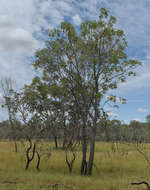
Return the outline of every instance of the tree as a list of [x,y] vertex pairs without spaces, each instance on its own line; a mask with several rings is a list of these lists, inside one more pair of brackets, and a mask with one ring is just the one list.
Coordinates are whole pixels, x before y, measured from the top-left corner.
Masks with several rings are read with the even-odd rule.
[[43,146],[40,140],[45,136],[45,132],[43,123],[42,119],[36,109],[37,106],[40,106],[38,105],[36,105],[32,96],[27,96],[26,92],[22,88],[22,91],[18,92],[13,91],[12,93],[14,98],[13,99],[13,104],[15,108],[15,113],[19,120],[22,125],[18,129],[17,131],[20,132],[20,136],[21,136],[20,140],[24,148],[26,157],[26,164],[25,168],[26,170],[29,168],[30,164],[35,158],[35,156],[37,156],[37,160],[36,169],[39,170],[40,170],[39,166],[40,166],[41,157],[43,154],[43,152],[45,152],[44,154],[48,151],[47,147]]
[[46,129],[49,134],[51,134],[50,137],[53,136],[54,141],[56,149],[58,146],[58,136],[59,132],[58,131],[63,128],[64,134],[63,148],[65,145],[65,140],[66,136],[65,132],[66,128],[66,113],[68,108],[67,107],[66,101],[67,95],[64,96],[65,92],[62,91],[61,87],[57,89],[57,86],[51,85],[48,86],[42,83],[38,77],[35,77],[33,80],[31,85],[25,86],[25,93],[26,97],[30,97],[28,99],[28,104],[30,108],[38,113],[43,121],[45,125]]
[[[108,11],[102,8],[100,12],[99,21],[89,21],[87,20],[81,24],[80,31],[76,31],[72,24],[65,22],[61,23],[60,28],[48,31],[49,39],[45,44],[45,48],[37,51],[35,55],[37,60],[32,64],[36,69],[40,69],[42,72],[41,80],[45,86],[53,88],[58,93],[60,89],[67,92],[67,96],[74,102],[78,116],[78,123],[81,129],[82,147],[82,155],[81,174],[85,174],[91,175],[94,160],[95,140],[97,126],[103,115],[101,109],[104,97],[111,89],[116,89],[119,83],[124,82],[128,76],[135,76],[135,72],[133,70],[141,63],[136,60],[129,60],[125,52],[127,45],[123,31],[115,27],[116,20],[115,17],[109,15]],[[89,158],[87,162],[87,145],[89,141],[90,147]],[[116,96],[109,96],[109,100],[116,102]],[[90,136],[87,135],[87,130],[90,130]]]
[[12,132],[12,136],[14,143],[15,148],[15,152],[18,152],[17,143],[16,126],[15,127],[16,115],[16,109],[14,101],[14,95],[13,91],[14,91],[16,87],[16,83],[13,79],[9,77],[6,77],[2,79],[1,78],[0,85],[3,95],[4,102],[2,106],[2,107],[6,107],[7,109],[9,120],[11,126]]
[[54,140],[55,146],[55,148],[58,148],[58,138],[63,140],[62,141],[62,148],[65,152],[66,158],[66,163],[68,167],[70,173],[72,173],[73,166],[76,158],[76,152],[79,141],[80,129],[78,125],[77,119],[76,109],[75,105],[70,97],[68,98],[66,91],[63,91],[62,87],[60,86],[48,86],[42,83],[42,81],[37,77],[35,77],[32,81],[31,85],[26,85],[24,89],[24,93],[27,98],[27,103],[30,108],[33,112],[36,112],[43,122],[43,124],[42,124],[47,132],[48,133],[52,135]]
[[146,121],[149,125],[150,122],[150,114],[146,116]]

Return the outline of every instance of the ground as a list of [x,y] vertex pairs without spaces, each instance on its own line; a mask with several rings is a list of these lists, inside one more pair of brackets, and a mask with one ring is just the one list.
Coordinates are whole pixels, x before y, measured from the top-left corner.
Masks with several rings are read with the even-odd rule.
[[[88,177],[80,176],[80,167],[81,155],[80,148],[77,154],[78,158],[75,163],[71,176],[68,171],[67,165],[65,163],[65,153],[61,150],[55,150],[52,143],[50,143],[51,151],[51,157],[43,156],[41,160],[40,171],[36,171],[35,166],[36,159],[27,172],[24,170],[25,164],[25,156],[22,145],[18,141],[19,148],[19,152],[15,153],[13,150],[13,143],[8,141],[0,141],[0,189],[3,190],[51,190],[51,189],[56,190],[110,190],[134,190],[138,189],[140,190],[146,187],[143,185],[137,186],[133,186],[129,183],[134,182],[144,181],[143,180],[150,182],[150,166],[142,154],[137,151],[137,147],[135,144],[121,143],[116,144],[100,142],[96,142],[96,148],[93,175],[92,177]],[[150,158],[150,144],[140,144],[138,146],[147,157]],[[56,185],[53,184],[58,184],[58,188]]]

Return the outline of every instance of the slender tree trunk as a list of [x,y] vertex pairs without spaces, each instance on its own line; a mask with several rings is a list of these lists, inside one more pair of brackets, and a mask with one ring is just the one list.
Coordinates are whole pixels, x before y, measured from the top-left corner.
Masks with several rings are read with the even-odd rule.
[[66,138],[67,134],[66,129],[66,120],[64,118],[64,123],[63,136],[63,141],[62,148],[64,151],[66,143],[67,139]]
[[57,133],[56,129],[53,127],[51,132],[54,140],[55,148],[57,149],[58,148],[58,144]]
[[31,160],[27,160],[25,168],[26,171],[29,167],[30,161]]
[[65,153],[66,153],[66,161],[69,171],[70,175],[72,173],[73,165],[75,161],[76,157],[76,156],[75,152],[71,151],[72,155],[73,156],[71,160],[69,162],[68,155],[67,156],[68,152],[67,149]]
[[15,151],[17,154],[18,150],[18,146],[15,138],[14,141]]
[[58,143],[57,136],[55,134],[54,137],[55,146],[56,150],[58,147]]
[[[98,107],[99,105],[97,97],[95,95],[94,108],[94,112],[95,110],[93,121],[93,125],[89,128],[91,128],[91,132],[90,147],[90,152],[88,164],[88,175],[92,175],[92,172],[94,160],[95,147],[95,143],[96,133],[97,122],[99,115]],[[95,84],[96,94],[98,93],[98,82],[96,78],[95,80]]]
[[108,126],[105,126],[105,130],[106,140],[108,143],[110,140],[110,138]]
[[13,121],[12,120],[11,114],[10,113],[10,109],[9,111],[9,121],[11,126],[12,136],[14,143],[14,150],[17,154],[18,150],[18,148],[16,140],[16,134]]
[[82,155],[81,170],[80,171],[81,175],[86,175],[87,173],[87,162],[86,158],[87,150],[87,137],[86,132],[86,128],[85,124],[82,128]]
[[94,160],[95,147],[95,143],[96,131],[96,126],[93,126],[92,130],[91,133],[92,131],[91,137],[90,148],[90,152],[88,166],[88,175],[92,175],[92,171]]
[[[34,142],[33,149],[31,152],[32,146],[32,144],[31,139],[28,139],[28,140],[30,144],[26,151],[26,156],[27,160],[25,168],[26,171],[28,169],[30,164],[34,158],[36,149],[36,145]],[[32,155],[30,158],[30,150]]]
[[39,172],[40,171],[40,167],[39,169],[40,163],[40,159],[41,161],[40,154],[39,155],[38,151],[36,151],[37,157],[38,158],[36,168]]
[[63,140],[62,149],[64,150],[65,149],[66,141],[66,136],[64,134]]

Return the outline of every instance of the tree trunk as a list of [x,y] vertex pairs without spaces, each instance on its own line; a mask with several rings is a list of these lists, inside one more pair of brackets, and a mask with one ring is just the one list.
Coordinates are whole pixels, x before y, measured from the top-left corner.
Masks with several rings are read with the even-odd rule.
[[40,154],[39,155],[38,151],[36,151],[37,157],[38,158],[36,168],[39,172],[40,171],[40,167],[39,169],[40,163],[40,159],[41,161]]
[[82,128],[82,155],[81,170],[80,171],[81,175],[86,175],[87,173],[87,163],[86,159],[87,149],[87,141],[86,128],[84,125]]
[[64,150],[66,145],[67,139],[66,138],[67,134],[66,130],[66,126],[64,126],[63,136],[63,140],[62,149]]
[[9,111],[9,121],[11,126],[12,136],[14,143],[14,149],[17,154],[18,150],[16,139],[16,134],[14,124],[12,120],[12,117],[10,113],[10,109]]
[[91,129],[92,131],[91,137],[90,148],[90,152],[88,166],[88,175],[92,175],[92,171],[94,160],[95,147],[95,143],[96,131],[96,126],[95,126]]
[[54,136],[55,148],[57,149],[58,148],[58,144],[57,137],[55,134]]
[[25,168],[26,171],[29,167],[30,161],[31,160],[27,160]]
[[63,139],[62,149],[65,150],[66,140],[65,136]]
[[[95,96],[94,105],[93,104],[94,108],[94,114],[93,123],[91,127],[89,128],[91,128],[91,132],[90,145],[90,152],[88,164],[88,175],[92,175],[92,172],[94,160],[95,146],[95,140],[96,134],[97,122],[99,117],[99,113],[98,109],[99,103],[97,102],[99,102],[97,98],[97,96]],[[95,77],[95,85],[96,95],[98,92],[98,81]]]
[[25,168],[27,170],[28,169],[31,162],[34,158],[35,153],[36,149],[36,145],[35,142],[33,146],[32,155],[30,159],[30,152],[32,148],[32,144],[31,139],[28,139],[28,140],[30,144],[26,151],[26,156],[27,160]]
[[17,153],[18,152],[18,148],[16,140],[14,140],[15,152]]

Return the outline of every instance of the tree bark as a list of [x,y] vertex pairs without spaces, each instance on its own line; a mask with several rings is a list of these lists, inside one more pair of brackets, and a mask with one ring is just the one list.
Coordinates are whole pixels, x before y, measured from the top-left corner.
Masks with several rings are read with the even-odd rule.
[[82,128],[82,155],[81,170],[80,171],[81,175],[86,175],[87,173],[87,162],[86,158],[87,150],[87,137],[86,132],[86,128],[85,124]]
[[66,145],[67,139],[66,138],[67,134],[66,129],[66,120],[64,118],[64,122],[63,135],[63,140],[62,149],[64,150]]
[[26,156],[27,160],[25,168],[26,171],[28,169],[31,162],[34,158],[36,148],[36,144],[34,142],[32,153],[31,151],[32,155],[30,159],[30,151],[32,148],[32,143],[30,139],[28,139],[28,140],[30,144],[26,151]]
[[54,140],[55,148],[57,149],[58,148],[58,144],[57,133],[55,128],[52,128],[52,135]]
[[57,150],[58,146],[57,136],[54,135],[55,148],[56,148]]
[[37,157],[38,158],[36,168],[39,172],[40,171],[40,167],[39,169],[40,163],[40,159],[41,161],[40,154],[39,155],[38,151],[36,151]]
[[90,146],[90,152],[88,166],[88,175],[92,175],[92,171],[94,160],[95,147],[95,143],[96,131],[96,126],[93,126],[92,130],[91,133],[92,131]]
[[18,150],[18,146],[15,138],[14,141],[15,151],[17,154]]
[[18,151],[18,148],[16,140],[16,134],[14,124],[12,120],[12,116],[11,115],[10,110],[8,107],[9,117],[9,121],[11,126],[12,136],[14,143],[14,150],[17,154]]

